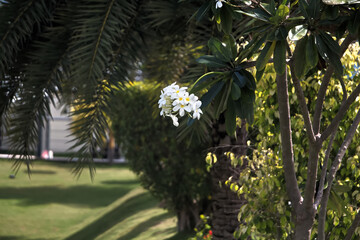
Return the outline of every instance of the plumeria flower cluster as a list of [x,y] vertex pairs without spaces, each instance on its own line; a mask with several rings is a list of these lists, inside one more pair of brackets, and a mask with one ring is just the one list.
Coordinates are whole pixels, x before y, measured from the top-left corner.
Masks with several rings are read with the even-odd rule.
[[161,110],[160,115],[166,117],[166,116],[171,117],[173,122],[174,126],[178,126],[179,125],[177,116],[183,117],[186,114],[195,119],[200,119],[200,114],[202,114],[202,110],[200,108],[202,104],[198,97],[193,94],[189,94],[187,91],[187,87],[180,87],[175,83],[174,83],[164,88],[161,92],[160,99],[158,103]]

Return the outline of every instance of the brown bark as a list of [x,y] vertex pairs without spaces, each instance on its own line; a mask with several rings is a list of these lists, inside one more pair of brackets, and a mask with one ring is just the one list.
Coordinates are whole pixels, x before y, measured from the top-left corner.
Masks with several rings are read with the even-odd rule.
[[232,181],[236,181],[241,170],[241,166],[233,167],[230,160],[226,156],[224,153],[230,151],[238,156],[245,155],[247,150],[247,144],[246,146],[247,136],[246,125],[245,121],[242,121],[242,127],[237,129],[237,138],[235,139],[228,136],[225,131],[225,126],[223,117],[221,116],[219,121],[214,125],[213,132],[213,141],[215,145],[213,153],[215,153],[217,157],[217,163],[211,168],[212,186],[212,204],[211,208],[212,212],[212,222],[213,240],[232,240],[234,231],[239,227],[238,214],[240,208],[244,203],[244,199],[236,193],[232,192],[229,187],[225,186],[225,181],[232,177]]

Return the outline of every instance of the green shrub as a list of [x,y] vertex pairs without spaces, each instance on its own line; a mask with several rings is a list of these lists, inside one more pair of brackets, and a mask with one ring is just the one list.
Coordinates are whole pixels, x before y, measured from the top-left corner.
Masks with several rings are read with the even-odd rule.
[[130,86],[125,90],[119,93],[114,97],[114,101],[111,105],[112,110],[111,117],[113,131],[116,139],[129,163],[130,167],[139,177],[144,188],[148,189],[154,196],[163,201],[165,207],[176,212],[178,217],[178,227],[179,231],[190,229],[194,227],[200,213],[206,204],[210,187],[208,174],[206,170],[205,157],[206,151],[204,147],[194,141],[190,142],[188,141],[178,142],[177,137],[177,129],[172,124],[171,119],[167,118],[160,118],[157,106],[157,101],[160,94],[160,87],[153,84],[138,83]]

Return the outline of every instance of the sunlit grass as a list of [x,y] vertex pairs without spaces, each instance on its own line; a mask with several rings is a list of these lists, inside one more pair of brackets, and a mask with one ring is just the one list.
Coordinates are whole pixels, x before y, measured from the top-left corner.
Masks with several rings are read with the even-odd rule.
[[176,219],[173,214],[158,207],[158,201],[151,196],[148,192],[141,187],[135,175],[124,165],[109,166],[103,165],[97,165],[96,176],[93,183],[86,170],[78,180],[71,174],[71,164],[63,163],[35,162],[30,178],[24,170],[20,170],[14,179],[8,177],[13,173],[11,169],[11,162],[7,160],[0,160],[0,239],[116,239],[120,240],[137,239],[159,240],[164,239],[187,239],[184,235],[176,235]]

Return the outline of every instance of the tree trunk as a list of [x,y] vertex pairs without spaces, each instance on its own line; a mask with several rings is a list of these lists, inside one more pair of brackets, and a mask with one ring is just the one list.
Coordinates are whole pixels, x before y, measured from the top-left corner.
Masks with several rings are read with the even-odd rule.
[[294,240],[310,240],[311,233],[314,221],[315,214],[309,214],[307,213],[301,209],[298,213],[296,217],[297,217],[295,225],[295,235]]
[[197,205],[193,205],[189,206],[177,211],[177,228],[178,232],[189,231],[193,230],[195,228],[196,224],[199,220],[199,210]]
[[214,149],[213,153],[216,154],[217,161],[211,169],[212,187],[212,204],[211,208],[212,212],[212,222],[213,240],[229,240],[234,239],[233,234],[235,230],[239,227],[238,214],[240,208],[244,203],[244,199],[236,193],[232,192],[228,186],[225,186],[225,181],[232,177],[232,181],[236,181],[242,166],[233,167],[229,158],[223,153],[230,151],[234,153],[237,156],[245,155],[247,150],[246,142],[247,138],[246,123],[242,120],[242,127],[237,129],[237,139],[231,138],[226,134],[224,120],[222,115],[219,120],[213,127],[213,136]]

